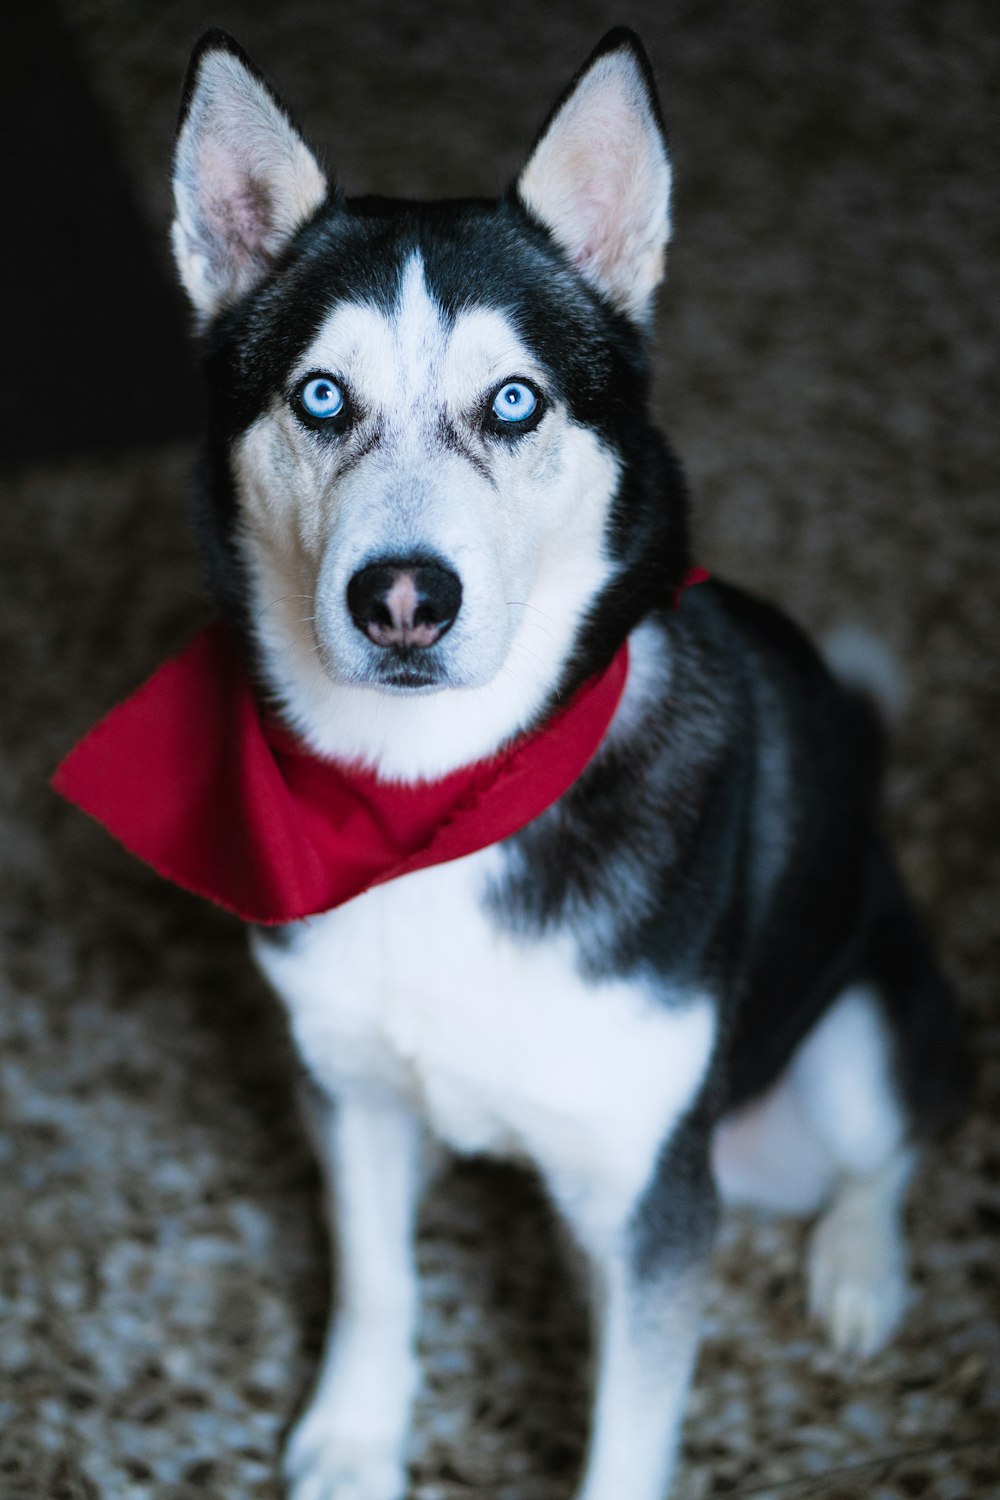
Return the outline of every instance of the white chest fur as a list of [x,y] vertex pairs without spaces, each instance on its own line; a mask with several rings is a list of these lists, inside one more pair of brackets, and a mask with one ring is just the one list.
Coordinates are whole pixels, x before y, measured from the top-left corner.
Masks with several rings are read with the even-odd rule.
[[658,1146],[693,1097],[708,1064],[714,1036],[714,1005],[704,994],[677,995],[666,1005],[633,981],[594,982],[579,972],[570,936],[527,940],[501,931],[484,910],[479,895],[498,866],[499,852],[493,849],[379,887],[336,911],[302,924],[289,948],[257,941],[255,957],[287,1006],[296,1042],[311,1073],[331,1093],[382,1088],[406,1099],[436,1135],[457,1151],[526,1157],[563,1180],[602,1178],[632,1196],[640,1189]]

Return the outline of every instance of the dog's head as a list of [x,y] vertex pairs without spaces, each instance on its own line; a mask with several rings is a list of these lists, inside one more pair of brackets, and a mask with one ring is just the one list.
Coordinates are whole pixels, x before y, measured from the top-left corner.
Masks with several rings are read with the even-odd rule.
[[617,31],[604,40],[551,114],[522,173],[501,201],[422,204],[373,198],[348,201],[333,188],[273,91],[228,36],[211,32],[192,58],[176,155],[174,249],[181,276],[203,326],[213,426],[207,520],[217,586],[254,644],[264,679],[315,748],[366,759],[392,774],[431,774],[494,748],[610,656],[640,616],[668,596],[687,564],[682,493],[647,417],[649,321],[669,235],[670,169],[650,70],[636,38]]

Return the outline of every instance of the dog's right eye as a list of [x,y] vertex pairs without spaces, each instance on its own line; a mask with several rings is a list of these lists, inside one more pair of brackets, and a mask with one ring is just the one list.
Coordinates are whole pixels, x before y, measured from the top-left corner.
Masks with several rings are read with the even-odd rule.
[[342,415],[345,408],[345,395],[341,387],[330,376],[321,375],[310,377],[300,384],[295,395],[295,402],[300,412],[312,420],[322,422]]

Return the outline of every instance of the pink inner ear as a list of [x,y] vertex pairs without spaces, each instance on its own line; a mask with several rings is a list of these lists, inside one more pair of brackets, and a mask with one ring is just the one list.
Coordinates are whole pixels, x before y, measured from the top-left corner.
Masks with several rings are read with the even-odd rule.
[[267,186],[248,172],[239,171],[215,143],[207,142],[202,152],[200,182],[206,222],[215,241],[214,262],[259,267],[266,263],[268,241],[274,226],[273,200]]
[[622,151],[606,151],[603,161],[604,170],[599,176],[590,165],[580,179],[576,194],[577,219],[585,232],[574,259],[580,271],[597,270],[610,271],[628,249],[628,237],[634,226],[634,210],[630,210],[626,184],[636,176],[636,166]]
[[225,231],[232,241],[239,243],[249,259],[259,261],[265,258],[264,249],[273,226],[272,203],[266,187],[260,182],[247,177],[239,191],[228,200],[228,217]]
[[602,266],[609,258],[609,246],[614,242],[615,210],[614,194],[609,191],[599,189],[604,185],[591,182],[589,191],[581,191],[578,198],[578,209],[581,222],[587,225],[587,233],[574,259],[580,271]]

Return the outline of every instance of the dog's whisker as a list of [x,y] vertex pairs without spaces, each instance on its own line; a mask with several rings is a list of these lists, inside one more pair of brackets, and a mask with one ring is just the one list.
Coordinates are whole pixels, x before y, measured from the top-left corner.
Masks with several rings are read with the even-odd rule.
[[259,620],[268,614],[279,605],[296,600],[307,600],[311,598],[310,594],[298,593],[290,593],[272,600],[266,605],[255,612],[255,618]]
[[539,607],[527,601],[507,600],[505,602],[509,608],[518,608],[530,610],[541,615],[552,623],[556,623],[553,617]]
[[[557,623],[552,616],[537,607],[523,601],[506,601],[507,607],[529,610],[555,628]],[[525,626],[543,633],[550,639],[559,642],[559,637],[555,629],[549,630],[537,619],[530,617],[524,621]]]

